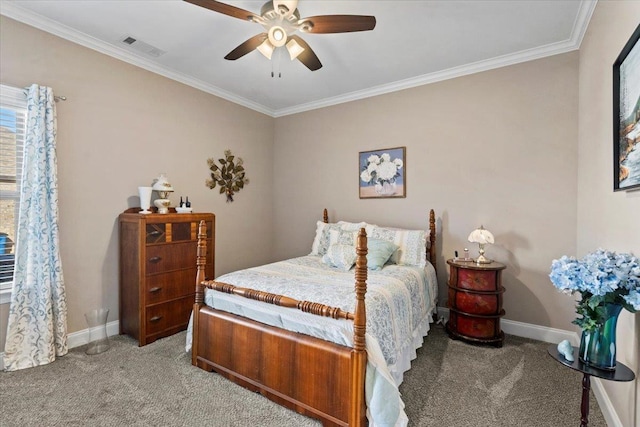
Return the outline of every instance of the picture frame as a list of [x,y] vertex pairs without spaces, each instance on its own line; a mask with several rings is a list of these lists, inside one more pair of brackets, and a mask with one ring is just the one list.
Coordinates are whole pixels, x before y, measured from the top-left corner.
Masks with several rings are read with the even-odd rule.
[[359,190],[359,199],[366,199],[393,198],[406,198],[406,147],[396,147],[392,148],[379,149],[359,152],[359,166],[358,170]]
[[613,105],[614,179],[614,191],[640,189],[640,42],[640,24],[630,38],[613,64]]

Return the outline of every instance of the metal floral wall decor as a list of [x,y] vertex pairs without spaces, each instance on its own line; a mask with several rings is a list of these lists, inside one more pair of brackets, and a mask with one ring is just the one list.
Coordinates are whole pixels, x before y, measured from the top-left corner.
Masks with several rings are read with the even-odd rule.
[[221,166],[218,166],[213,158],[209,158],[207,161],[210,171],[211,178],[206,180],[207,187],[213,189],[219,186],[219,193],[227,196],[227,202],[233,202],[233,198],[234,194],[240,191],[245,185],[249,183],[249,179],[245,175],[245,171],[242,158],[233,156],[230,149],[224,151],[225,158],[217,159]]

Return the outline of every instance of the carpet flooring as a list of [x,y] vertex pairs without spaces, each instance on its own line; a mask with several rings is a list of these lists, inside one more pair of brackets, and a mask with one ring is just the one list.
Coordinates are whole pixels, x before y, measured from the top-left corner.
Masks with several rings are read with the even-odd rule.
[[[250,392],[213,373],[208,373],[192,366],[189,355],[184,352],[185,333],[183,332],[140,348],[135,341],[125,336],[111,337],[111,349],[104,353],[91,356],[85,354],[83,347],[74,349],[52,364],[21,371],[0,373],[0,423],[3,427],[24,426],[185,426],[244,427],[255,426],[292,427],[321,426],[318,422],[276,405],[258,394]],[[400,387],[411,426],[514,426],[549,427],[578,426],[580,419],[581,375],[561,365],[548,356],[545,343],[507,335],[503,348],[477,347],[448,339],[441,326],[434,326]],[[591,394],[590,427],[605,427],[606,423],[593,395]]]

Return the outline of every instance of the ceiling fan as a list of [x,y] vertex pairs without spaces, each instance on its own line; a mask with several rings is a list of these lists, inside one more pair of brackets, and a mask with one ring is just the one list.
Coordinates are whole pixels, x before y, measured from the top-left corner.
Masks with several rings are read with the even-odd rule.
[[292,60],[297,59],[313,72],[323,67],[320,61],[309,45],[295,32],[319,34],[352,32],[374,30],[376,23],[375,16],[349,15],[322,15],[300,19],[300,14],[297,8],[298,0],[272,0],[266,2],[262,7],[259,15],[228,4],[213,0],[184,0],[189,3],[223,14],[262,25],[265,31],[246,40],[226,55],[225,60],[236,60],[256,49],[270,60],[276,48],[285,46]]

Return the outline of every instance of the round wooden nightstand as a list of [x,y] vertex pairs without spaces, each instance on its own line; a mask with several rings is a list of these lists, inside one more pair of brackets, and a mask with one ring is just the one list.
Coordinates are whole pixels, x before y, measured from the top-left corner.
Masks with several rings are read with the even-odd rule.
[[500,318],[506,313],[502,307],[502,295],[506,290],[501,284],[501,273],[507,266],[497,262],[492,262],[488,264],[478,264],[472,261],[463,261],[451,259],[446,261],[450,268],[450,275],[448,285],[448,294],[449,320],[446,325],[447,332],[451,338],[460,339],[473,344],[488,344],[501,347],[504,341],[504,335],[500,327]]

